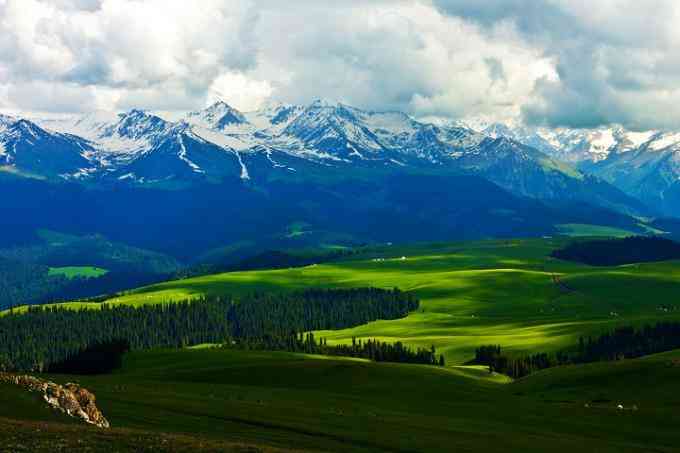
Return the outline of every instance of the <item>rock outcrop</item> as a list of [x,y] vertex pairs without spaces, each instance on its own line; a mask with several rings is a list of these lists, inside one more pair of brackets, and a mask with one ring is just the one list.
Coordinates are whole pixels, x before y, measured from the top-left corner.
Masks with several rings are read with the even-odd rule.
[[8,373],[0,372],[0,382],[8,383],[17,385],[31,392],[41,393],[45,401],[52,407],[70,416],[101,428],[108,428],[110,424],[97,407],[95,403],[96,399],[94,394],[74,383],[68,383],[62,386],[53,382],[41,379],[28,375],[19,375]]

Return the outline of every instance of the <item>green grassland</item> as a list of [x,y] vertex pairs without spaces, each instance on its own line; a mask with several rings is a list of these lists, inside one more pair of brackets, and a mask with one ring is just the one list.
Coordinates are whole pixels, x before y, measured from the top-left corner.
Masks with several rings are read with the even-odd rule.
[[83,278],[98,278],[108,273],[108,270],[102,268],[90,266],[67,266],[63,267],[51,267],[49,270],[49,276],[63,276],[68,279]]
[[608,226],[585,224],[561,224],[556,226],[561,234],[568,236],[579,237],[599,236],[606,237],[627,237],[635,234],[635,233],[627,230]]
[[[421,308],[404,319],[374,322],[350,329],[317,333],[333,342],[349,342],[353,336],[405,342],[413,346],[435,345],[447,358],[447,367],[378,363],[357,359],[274,352],[224,350],[202,345],[181,350],[157,350],[127,354],[122,369],[108,376],[50,376],[58,382],[77,381],[95,393],[101,409],[114,426],[107,441],[99,439],[101,431],[86,427],[77,432],[83,448],[136,451],[131,439],[139,439],[140,445],[171,449],[174,444],[192,450],[237,451],[242,445],[255,451],[277,448],[319,451],[420,451],[615,452],[680,451],[680,434],[676,421],[680,398],[676,385],[680,377],[680,350],[633,360],[551,368],[513,382],[482,367],[460,366],[470,359],[476,346],[495,342],[516,353],[549,352],[575,344],[579,335],[595,334],[617,326],[680,319],[680,262],[662,262],[610,267],[593,267],[551,259],[548,254],[571,239],[551,238],[375,247],[349,260],[292,269],[227,273],[168,282],[131,291],[108,301],[113,304],[169,303],[206,294],[241,294],[263,290],[288,291],[310,287],[398,287],[421,298]],[[0,388],[0,435],[3,418],[54,421],[55,414],[29,408],[42,403],[13,389]],[[24,444],[44,438],[48,431],[31,431]],[[75,302],[64,305],[74,309],[100,307],[95,303]]]
[[[373,286],[387,288],[396,287],[415,293],[421,300],[421,308],[404,319],[374,322],[351,329],[318,332],[331,343],[349,342],[353,336],[391,341],[402,341],[412,346],[428,347],[433,344],[444,354],[449,365],[460,365],[471,359],[476,346],[492,343],[501,344],[507,351],[519,353],[549,352],[574,345],[580,335],[594,335],[621,325],[653,323],[659,320],[680,319],[680,262],[664,262],[612,267],[594,267],[552,259],[548,256],[552,250],[565,244],[568,238],[518,240],[495,240],[475,242],[377,247],[359,257],[344,261],[291,269],[225,273],[163,283],[135,290],[109,300],[110,304],[132,304],[164,303],[193,298],[205,294],[240,294],[257,291],[287,291],[312,287],[346,287]],[[98,304],[77,302],[64,305],[73,308],[99,308]],[[560,277],[561,284],[555,284],[554,276]]]
[[[680,397],[676,390],[680,372],[680,351],[627,361],[550,369],[511,383],[478,368],[440,367],[382,363],[277,352],[232,351],[220,349],[198,348],[181,350],[140,352],[127,355],[122,369],[112,375],[81,377],[51,376],[59,382],[76,380],[96,393],[98,404],[113,425],[112,434],[132,431],[140,442],[165,433],[202,439],[203,448],[217,441],[318,451],[500,451],[537,452],[554,451],[612,452],[679,451],[680,437],[675,418]],[[16,417],[14,406],[21,394],[8,389],[0,393],[0,417]],[[79,432],[80,448],[96,448],[101,431],[93,428]],[[53,413],[30,416],[52,420]],[[33,431],[33,441],[45,434]],[[175,440],[170,439],[164,446],[171,449]],[[122,448],[116,451],[134,451],[134,447]],[[623,404],[626,410],[616,410],[617,404]]]

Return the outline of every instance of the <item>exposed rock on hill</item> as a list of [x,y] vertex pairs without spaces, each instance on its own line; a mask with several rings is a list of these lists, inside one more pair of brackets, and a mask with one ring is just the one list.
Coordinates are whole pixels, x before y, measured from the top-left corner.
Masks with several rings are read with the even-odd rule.
[[70,416],[101,428],[109,428],[110,424],[97,407],[95,403],[96,399],[94,394],[74,383],[68,383],[62,386],[53,382],[44,380],[28,375],[17,375],[4,372],[0,374],[0,382],[8,383],[17,385],[31,392],[38,392],[42,394],[45,401],[52,407]]

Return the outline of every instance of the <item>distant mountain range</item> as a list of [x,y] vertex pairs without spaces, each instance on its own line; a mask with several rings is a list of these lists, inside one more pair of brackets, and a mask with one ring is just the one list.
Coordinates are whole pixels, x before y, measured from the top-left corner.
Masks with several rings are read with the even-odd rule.
[[[497,125],[478,131],[458,125],[436,125],[418,121],[403,113],[366,111],[345,105],[316,101],[309,105],[273,105],[254,112],[240,112],[221,101],[201,111],[187,113],[180,121],[168,121],[149,112],[134,110],[124,113],[96,113],[59,119],[30,119],[4,116],[0,119],[0,167],[17,174],[40,178],[75,181],[90,185],[120,183],[138,186],[175,187],[199,183],[239,179],[244,183],[265,184],[273,179],[313,180],[363,175],[368,180],[378,173],[437,174],[465,174],[483,177],[515,195],[549,201],[581,201],[633,215],[648,215],[652,212],[641,200],[640,193],[621,183],[593,159],[590,166],[576,167],[564,157],[571,154],[557,150],[557,139]],[[558,143],[572,143],[566,138]]]
[[85,237],[99,234],[111,241],[172,256],[189,265],[203,265],[202,255],[228,268],[235,262],[269,250],[317,247],[353,247],[359,244],[553,235],[582,224],[608,227],[610,231],[645,233],[651,230],[680,231],[673,220],[651,221],[647,218],[677,212],[672,204],[662,205],[636,187],[637,176],[626,176],[620,168],[639,176],[640,184],[670,193],[666,186],[639,172],[637,160],[672,152],[661,148],[658,132],[645,137],[620,130],[611,141],[600,131],[563,131],[550,136],[546,131],[502,125],[433,124],[415,119],[403,113],[367,111],[341,104],[317,101],[307,105],[272,105],[254,112],[240,112],[222,101],[173,121],[142,109],[121,113],[102,112],[57,118],[20,118],[0,115],[0,190],[4,195],[1,212],[0,248],[32,247],[41,242],[35,232],[43,229]]
[[533,128],[518,124],[487,123],[473,120],[467,123],[462,123],[485,135],[507,138],[535,148],[559,161],[571,164],[582,172],[605,180],[630,195],[642,201],[655,211],[669,215],[680,216],[680,132],[651,130],[647,131],[629,131],[620,126],[604,127],[594,129],[542,128]]

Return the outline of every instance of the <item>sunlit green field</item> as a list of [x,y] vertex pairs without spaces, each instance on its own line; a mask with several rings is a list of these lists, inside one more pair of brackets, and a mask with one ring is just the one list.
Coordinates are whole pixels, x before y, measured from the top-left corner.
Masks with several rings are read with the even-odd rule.
[[614,227],[588,224],[562,224],[557,226],[559,231],[564,235],[576,237],[598,236],[617,237],[624,237],[634,235],[634,233],[630,231]]
[[64,267],[53,267],[49,269],[49,275],[54,276],[63,276],[69,279],[82,278],[98,278],[108,273],[108,270],[91,266],[68,266]]
[[[420,310],[401,320],[379,321],[351,329],[318,333],[332,343],[351,341],[351,337],[373,337],[391,341],[403,341],[414,346],[436,346],[445,356],[449,365],[461,364],[471,359],[475,347],[493,342],[517,353],[551,351],[575,344],[580,335],[596,334],[620,324],[644,324],[666,319],[680,319],[680,262],[651,263],[607,268],[587,266],[555,260],[549,257],[550,252],[569,239],[553,238],[524,240],[499,240],[475,242],[420,245],[406,247],[384,246],[352,260],[292,269],[227,273],[169,282],[139,289],[107,301],[111,303],[132,304],[163,303],[197,297],[203,294],[240,294],[256,291],[287,291],[312,287],[355,287],[359,286],[396,287],[413,292],[422,300]],[[71,308],[98,308],[97,304],[72,303]],[[555,284],[553,275],[558,276],[563,284]]]
[[[350,329],[317,333],[333,342],[351,341],[352,336],[399,340],[414,346],[434,345],[447,357],[447,367],[378,363],[355,359],[274,352],[230,351],[202,345],[182,350],[136,352],[126,356],[123,368],[111,375],[83,377],[53,376],[58,382],[78,381],[96,393],[98,403],[114,427],[106,444],[84,428],[77,437],[88,447],[134,452],[130,432],[192,436],[196,452],[208,441],[319,451],[553,451],[614,452],[679,451],[680,439],[675,420],[680,401],[676,387],[680,376],[680,351],[638,359],[547,369],[514,382],[483,367],[459,366],[471,359],[476,346],[495,342],[516,353],[548,352],[575,344],[579,335],[595,334],[617,326],[680,319],[680,262],[667,262],[599,268],[550,259],[549,253],[570,239],[552,238],[382,247],[345,261],[294,269],[229,273],[163,283],[132,291],[108,301],[113,304],[169,303],[208,294],[243,294],[255,291],[288,291],[310,287],[396,286],[421,298],[421,308],[404,319],[376,322]],[[42,403],[8,390],[0,393],[0,417],[53,420],[51,415],[28,406]],[[66,307],[97,309],[99,304],[75,301]]]

